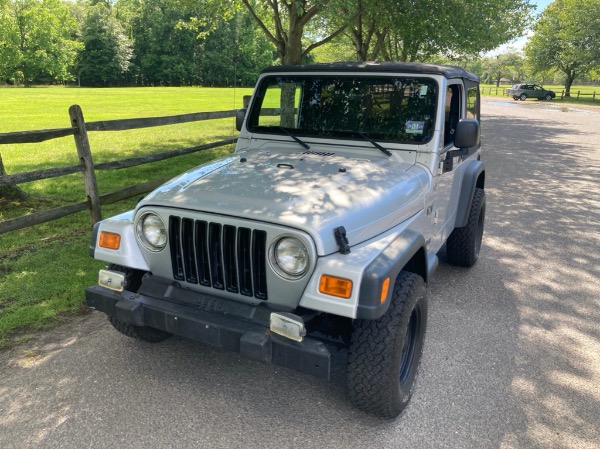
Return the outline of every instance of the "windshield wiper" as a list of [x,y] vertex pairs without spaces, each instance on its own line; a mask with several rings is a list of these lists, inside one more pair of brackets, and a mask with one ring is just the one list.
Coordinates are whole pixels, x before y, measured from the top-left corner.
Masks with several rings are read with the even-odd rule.
[[388,150],[370,138],[366,133],[362,132],[357,132],[357,134],[364,138],[364,139],[368,141],[375,147],[381,151],[388,156],[392,156],[392,153]]
[[310,146],[304,142],[292,133],[286,128],[282,126],[277,126],[277,129],[281,130],[283,132],[294,140],[301,145],[306,149],[310,149]]

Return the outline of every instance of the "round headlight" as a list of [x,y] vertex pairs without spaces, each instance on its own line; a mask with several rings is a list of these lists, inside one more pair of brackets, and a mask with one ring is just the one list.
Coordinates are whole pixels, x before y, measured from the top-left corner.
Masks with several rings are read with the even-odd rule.
[[286,274],[293,277],[298,277],[305,273],[308,267],[309,261],[308,251],[305,245],[298,239],[294,237],[284,237],[277,242],[274,247],[273,254],[275,262],[280,269]]
[[164,223],[158,215],[151,213],[147,213],[138,220],[136,230],[139,238],[146,248],[152,251],[160,251],[166,246],[167,240],[167,232]]

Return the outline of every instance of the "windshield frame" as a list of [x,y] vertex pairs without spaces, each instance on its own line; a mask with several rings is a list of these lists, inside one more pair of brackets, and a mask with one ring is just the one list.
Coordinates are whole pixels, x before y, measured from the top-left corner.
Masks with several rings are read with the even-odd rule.
[[[403,74],[354,73],[350,74],[328,73],[272,73],[261,77],[257,85],[246,123],[247,130],[252,133],[280,136],[285,134],[276,125],[262,126],[258,124],[267,89],[276,86],[281,86],[287,79],[298,86],[304,83],[310,83],[311,87],[319,83],[336,82],[342,83],[357,80],[359,84],[367,87],[380,86],[399,85],[406,89],[416,85],[421,86],[428,86],[424,95],[419,94],[419,98],[427,98],[427,120],[416,120],[420,123],[427,123],[418,125],[427,128],[427,133],[423,139],[402,139],[397,137],[401,134],[408,135],[408,120],[402,125],[402,121],[398,121],[397,136],[374,133],[372,129],[320,129],[290,128],[294,135],[307,139],[348,140],[362,142],[366,141],[360,134],[365,133],[375,141],[392,144],[411,145],[425,145],[431,142],[435,135],[438,118],[439,100],[441,90],[440,82],[435,75]],[[304,90],[308,90],[304,84],[300,98],[295,99],[297,105],[306,108]],[[414,93],[418,91],[415,87],[409,97],[399,90],[394,92],[402,94],[401,101],[407,101],[417,98]],[[319,98],[323,98],[322,91]]]

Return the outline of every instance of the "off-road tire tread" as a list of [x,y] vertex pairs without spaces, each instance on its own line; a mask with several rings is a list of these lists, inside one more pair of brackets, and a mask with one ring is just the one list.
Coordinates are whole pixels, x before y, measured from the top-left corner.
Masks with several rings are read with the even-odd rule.
[[[395,379],[388,374],[393,370],[394,351],[396,347],[395,340],[405,335],[398,336],[398,328],[406,330],[412,307],[406,305],[412,302],[417,303],[419,298],[423,296],[422,310],[423,314],[422,329],[422,339],[425,333],[427,310],[425,284],[421,277],[413,273],[401,271],[395,283],[391,302],[388,312],[377,320],[356,320],[354,323],[348,361],[348,392],[351,402],[360,409],[371,414],[387,418],[395,418],[407,404],[412,393],[412,385],[410,394],[399,404],[393,393],[392,383]],[[423,345],[421,345],[416,355],[417,368],[421,357]],[[408,313],[401,313],[406,307],[411,307]]]
[[477,231],[480,209],[485,206],[485,190],[476,187],[473,198],[466,226],[459,228],[455,228],[448,238],[446,244],[446,254],[448,263],[458,266],[467,267],[473,266],[477,260],[479,254],[475,254],[475,240],[477,237]]

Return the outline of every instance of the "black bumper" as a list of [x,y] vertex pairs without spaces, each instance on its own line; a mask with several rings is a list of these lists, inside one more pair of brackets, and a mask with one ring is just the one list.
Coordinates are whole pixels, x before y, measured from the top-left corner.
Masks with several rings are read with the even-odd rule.
[[[221,312],[214,313],[214,309],[228,311],[227,303],[235,302],[216,298],[212,298],[219,306],[208,311],[182,304],[128,291],[118,292],[99,286],[94,286],[86,288],[86,301],[87,305],[127,323],[137,326],[148,326],[201,342],[235,351],[248,358],[268,363],[273,363],[324,379],[330,379],[330,353],[322,342],[306,338],[299,343],[271,333],[264,319],[270,312],[261,309],[260,313],[255,312],[259,306],[247,306],[254,308],[248,319]],[[206,295],[202,295],[202,304],[206,304]],[[190,291],[184,293],[189,296]],[[254,317],[258,317],[259,324]]]

